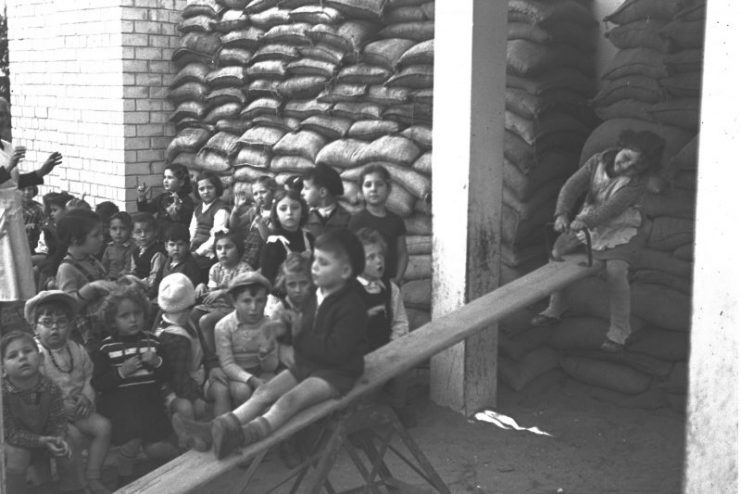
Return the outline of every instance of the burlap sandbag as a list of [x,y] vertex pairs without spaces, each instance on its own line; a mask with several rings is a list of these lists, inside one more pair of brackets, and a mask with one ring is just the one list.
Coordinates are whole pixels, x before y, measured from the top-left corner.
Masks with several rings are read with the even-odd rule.
[[383,105],[397,105],[406,103],[410,97],[410,91],[406,88],[395,87],[393,88],[380,85],[372,85],[368,87],[367,101]]
[[668,73],[663,63],[664,57],[663,53],[653,49],[645,48],[640,48],[620,49],[602,73],[601,78],[612,80],[633,75],[637,75],[655,79],[668,76]]
[[413,46],[415,45],[414,41],[406,39],[393,38],[391,39],[384,39],[372,42],[365,46],[363,50],[363,61],[371,65],[383,67],[389,70],[393,70],[402,55]]
[[383,17],[384,24],[391,24],[405,22],[409,22],[430,20],[434,20],[434,2],[430,2],[433,6],[431,11],[433,14],[432,18],[428,16],[428,11],[420,6],[404,6],[392,8],[387,8]]
[[345,53],[339,48],[323,43],[319,43],[311,46],[299,47],[298,50],[300,54],[303,58],[322,61],[334,64],[339,66],[345,57]]
[[509,21],[523,22],[547,26],[564,22],[572,22],[589,26],[596,23],[589,9],[577,1],[571,0],[548,1],[542,0],[512,0],[508,2],[508,17]]
[[184,101],[177,106],[170,117],[170,121],[176,122],[188,118],[199,120],[203,118],[205,113],[205,108],[204,104],[196,101]]
[[411,139],[398,135],[394,136],[383,136],[366,145],[359,151],[357,164],[362,164],[374,161],[388,162],[410,167],[414,162],[422,153],[418,146]]
[[594,108],[595,114],[603,121],[614,119],[620,119],[625,118],[649,121],[654,120],[649,112],[653,104],[632,99],[621,99],[607,105],[599,105]]
[[577,380],[585,383],[632,395],[646,391],[650,385],[652,380],[650,376],[626,366],[614,363],[573,356],[566,356],[561,358],[560,365],[567,374]]
[[672,251],[678,247],[694,241],[694,220],[686,218],[677,218],[666,216],[654,218],[648,240],[647,248],[663,251]]
[[664,59],[664,63],[671,74],[674,74],[688,72],[697,72],[702,70],[703,66],[703,50],[699,49],[695,49],[693,50],[685,50],[675,53],[667,54]]
[[208,140],[202,149],[212,151],[222,155],[229,159],[236,154],[240,146],[237,136],[226,132],[219,132]]
[[245,165],[240,166],[235,166],[234,171],[234,177],[235,181],[242,182],[252,182],[262,176],[274,177],[275,174],[263,168],[254,167]]
[[259,12],[250,13],[249,17],[252,25],[263,30],[267,30],[277,25],[290,23],[290,10],[285,8],[280,8],[275,6]]
[[669,22],[666,20],[646,18],[620,26],[615,27],[605,33],[605,37],[617,48],[622,50],[633,48],[647,48],[663,52],[667,52],[668,46],[667,41],[659,35],[660,30]]
[[677,152],[671,159],[669,166],[671,169],[679,171],[682,170],[697,170],[698,142],[698,137],[696,136]]
[[413,89],[427,89],[433,87],[433,82],[434,70],[432,65],[410,65],[405,67],[386,81],[386,86],[391,87],[403,87]]
[[419,104],[415,102],[390,107],[382,113],[382,117],[388,119],[396,121],[406,126],[415,125],[432,125],[432,106],[428,104]]
[[659,80],[660,85],[672,96],[680,98],[696,98],[700,97],[702,80],[702,71],[686,72],[670,76]]
[[[313,99],[311,100],[306,100],[290,101],[286,103],[283,109],[283,115],[288,117],[297,118],[303,120],[311,116],[316,115],[325,114],[331,109],[332,105],[327,103],[323,103]],[[280,100],[277,100],[280,104]]]
[[217,59],[218,63],[223,66],[246,66],[250,61],[253,55],[252,51],[241,48],[222,47],[218,54]]
[[182,152],[196,153],[207,142],[211,135],[211,132],[202,128],[187,128],[178,132],[166,149],[165,156],[166,160],[169,161]]
[[306,35],[316,44],[323,43],[336,47],[347,54],[358,54],[362,48],[374,35],[378,28],[376,24],[365,20],[351,20],[343,23],[338,27],[325,24],[321,24],[313,26]]
[[407,318],[408,316],[410,330],[414,330],[430,322],[431,318],[431,315],[429,311],[410,308],[411,309],[407,309]]
[[314,163],[312,161],[300,156],[276,156],[271,159],[270,170],[276,173],[290,172],[296,174],[303,174],[314,168]]
[[524,356],[520,362],[513,361],[506,357],[502,357],[498,364],[499,375],[502,381],[516,391],[521,391],[523,388],[537,377],[559,366],[559,357],[558,353],[547,347],[541,347]]
[[630,75],[611,80],[606,80],[593,100],[594,106],[606,106],[624,100],[635,100],[653,104],[658,102],[666,97],[665,92],[655,78],[637,75]]
[[685,49],[701,49],[704,44],[705,18],[692,21],[678,20],[671,22],[661,29],[661,36],[669,41],[673,51],[679,51]]
[[546,344],[552,335],[553,327],[529,327],[510,336],[507,331],[502,330],[504,324],[500,324],[498,348],[499,354],[505,356],[514,361],[519,361],[526,355],[537,348]]
[[509,22],[507,26],[508,30],[507,39],[509,40],[522,39],[541,44],[566,44],[582,51],[589,52],[594,52],[593,33],[591,27],[567,21],[563,21],[545,28],[541,26],[523,22]]
[[405,137],[412,139],[422,150],[429,150],[432,146],[432,131],[430,127],[422,125],[414,125],[403,130],[400,134]]
[[509,160],[505,158],[503,170],[503,177],[504,185],[517,201],[526,201],[532,197],[535,192],[547,183],[554,180],[558,183],[564,182],[567,177],[576,170],[577,158],[563,153],[550,153],[542,157],[543,164],[525,173]]
[[347,136],[350,138],[358,139],[366,141],[372,141],[384,135],[393,134],[397,133],[400,129],[399,123],[386,120],[359,120],[354,122],[347,132]]
[[669,216],[677,218],[694,219],[696,199],[695,194],[687,190],[672,188],[667,188],[663,193],[659,194],[648,193],[643,196],[640,203],[641,210],[650,217]]
[[658,122],[683,128],[692,131],[697,131],[700,123],[700,116],[699,114],[700,98],[685,98],[679,99],[673,98],[670,100],[652,105],[648,110],[651,117]]
[[290,21],[294,23],[307,23],[312,25],[319,24],[337,24],[343,21],[345,16],[336,9],[331,7],[318,5],[306,5],[294,9],[290,11]]
[[242,106],[246,103],[246,98],[241,89],[234,87],[223,87],[219,89],[212,89],[205,98],[206,103],[211,106],[219,106],[228,103],[236,103]]
[[364,141],[353,139],[339,139],[328,144],[320,150],[316,157],[316,164],[322,163],[330,166],[342,168],[351,168],[360,165],[359,156],[368,144]]
[[266,79],[258,79],[248,83],[250,84],[246,87],[245,94],[250,101],[261,98],[275,98],[279,97],[278,89],[282,81]]
[[656,269],[681,277],[689,277],[692,273],[692,269],[691,258],[682,258],[671,253],[661,251],[652,249],[645,248],[638,251],[633,266],[634,269]]
[[557,89],[566,89],[586,96],[590,96],[594,93],[596,84],[592,75],[586,75],[574,68],[570,67],[563,67],[559,66],[537,76],[533,77],[521,77],[511,73],[507,73],[507,87],[525,90],[530,94],[543,96],[548,94],[548,92]]
[[288,74],[285,62],[280,60],[265,60],[263,61],[255,62],[245,69],[244,70],[245,75],[253,79],[260,79],[283,80]]
[[255,51],[250,61],[253,64],[260,62],[275,61],[289,62],[300,58],[301,54],[298,47],[282,43],[265,44]]
[[430,278],[432,277],[432,259],[430,255],[410,255],[408,264],[404,276],[404,280],[416,280]]
[[425,310],[430,310],[431,306],[432,288],[432,283],[431,279],[417,279],[404,284],[401,289],[402,296],[405,306]]
[[328,87],[317,96],[317,100],[323,103],[335,104],[341,102],[348,102],[355,103],[363,101],[368,91],[368,86],[363,84],[331,83]]
[[585,143],[580,158],[580,164],[584,162],[593,155],[617,144],[619,133],[627,128],[636,131],[647,130],[656,133],[665,139],[666,144],[661,164],[666,164],[681,148],[687,144],[692,137],[691,133],[679,128],[647,122],[635,119],[615,119],[605,122],[595,129]]
[[395,184],[391,187],[386,203],[386,207],[392,212],[403,218],[409,217],[413,213],[416,200],[415,196],[402,187]]
[[349,18],[379,20],[382,16],[384,8],[386,4],[386,0],[326,0],[327,5],[337,9]]
[[537,119],[533,120],[527,119],[509,111],[505,111],[505,128],[515,133],[525,140],[529,145],[533,145],[538,142],[543,145],[550,140],[559,141],[567,135],[572,136],[579,135],[582,140],[585,140],[590,130],[583,124],[575,118],[565,113],[548,113]]
[[248,14],[252,14],[262,12],[266,10],[276,6],[279,2],[279,0],[251,0],[245,8],[244,6],[244,12]]
[[288,24],[275,26],[266,31],[263,37],[263,43],[283,43],[295,46],[311,45],[311,41],[307,35],[307,32],[312,26],[306,23],[297,23],[295,24]]
[[222,175],[231,172],[231,165],[229,159],[222,154],[207,149],[203,149],[197,153],[196,158],[193,165],[195,169],[200,170],[213,172]]
[[571,317],[565,318],[552,329],[552,333],[547,344],[558,350],[598,350],[605,338],[609,328],[609,322],[605,319],[593,317]]
[[400,69],[412,65],[432,65],[434,62],[434,40],[430,39],[431,40],[423,41],[411,47],[400,56],[395,66]]
[[320,60],[316,60],[308,58],[303,58],[288,63],[286,67],[289,75],[296,76],[317,76],[330,78],[335,76],[338,67],[336,63],[329,62]]
[[412,166],[413,169],[423,175],[430,176],[432,172],[432,163],[431,159],[432,153],[428,152],[423,154],[416,160]]
[[556,68],[563,67],[570,67],[590,76],[594,66],[592,56],[576,50],[568,45],[541,45],[525,40],[509,40],[507,44],[507,70],[516,76],[529,77],[537,76]]
[[271,153],[269,148],[265,147],[242,147],[234,160],[234,166],[241,166],[248,165],[253,168],[267,169],[270,165],[271,159]]
[[328,80],[327,78],[318,76],[301,76],[297,77],[292,77],[278,84],[277,89],[278,93],[285,99],[311,99],[319,95],[324,88]]
[[271,127],[252,127],[245,132],[239,139],[240,142],[247,146],[271,149],[286,133],[282,130]]
[[168,94],[168,99],[176,105],[186,101],[203,102],[209,90],[207,86],[199,82],[189,81],[190,82],[185,82],[173,89]]
[[301,157],[309,161],[313,162],[319,152],[327,143],[327,139],[320,134],[311,130],[302,130],[298,132],[285,134],[273,147],[273,152],[278,155],[295,156]]
[[668,393],[675,394],[686,395],[688,392],[688,382],[689,370],[687,362],[676,362],[673,367],[671,373],[665,378],[658,381],[657,386],[664,391]]
[[676,258],[684,261],[693,262],[694,260],[694,244],[686,244],[677,248],[672,252],[672,256],[676,257]]
[[349,119],[353,121],[368,120],[380,120],[382,110],[380,106],[376,104],[365,102],[339,102],[334,104],[329,112],[332,115],[337,117]]
[[385,82],[391,74],[391,71],[387,68],[364,63],[343,67],[339,72],[336,78],[337,82],[345,84],[379,84]]
[[543,115],[549,113],[565,113],[573,115],[581,115],[588,107],[588,100],[583,95],[565,88],[560,88],[549,90],[546,94],[538,95],[531,94],[522,89],[507,87],[505,93],[505,104],[507,110],[524,118],[532,120],[540,118]]
[[276,98],[258,98],[252,102],[241,111],[240,116],[246,120],[251,120],[262,115],[278,115],[280,112],[281,101]]
[[253,51],[257,50],[264,34],[264,30],[251,26],[241,30],[233,31],[223,34],[220,38],[220,43],[225,47],[246,49],[247,50]]
[[388,25],[378,32],[377,36],[381,38],[401,38],[420,42],[434,39],[434,21],[430,20],[427,21],[418,21],[398,23]]
[[431,235],[407,235],[405,238],[407,247],[407,251],[409,255],[416,254],[432,254],[432,239]]
[[632,352],[642,353],[666,361],[678,361],[687,360],[689,353],[689,333],[685,333],[660,329],[652,326],[650,326],[637,331],[633,332],[626,342],[626,348]]
[[432,219],[429,214],[415,213],[409,217],[404,219],[405,226],[407,231],[407,235],[432,235]]
[[238,136],[242,134],[251,126],[251,122],[243,120],[242,118],[234,118],[230,119],[222,119],[217,121],[215,126],[216,132],[227,132]]
[[681,277],[656,269],[642,269],[636,271],[631,274],[631,281],[636,283],[653,284],[661,285],[684,294],[691,295],[692,291],[692,279],[685,277]]
[[169,88],[174,89],[187,82],[195,82],[200,84],[204,84],[205,78],[211,69],[208,66],[202,63],[191,63],[183,67],[175,76]]
[[181,15],[185,18],[201,15],[205,15],[215,20],[225,8],[215,0],[190,0],[185,6]]
[[503,203],[514,210],[521,218],[525,219],[537,214],[544,209],[552,215],[554,211],[557,197],[562,184],[557,181],[550,181],[536,190],[532,196],[525,201],[518,200],[510,191],[506,186],[503,190]]
[[320,134],[328,140],[335,140],[344,137],[352,124],[351,120],[327,115],[315,115],[301,121],[301,130],[310,130]]
[[646,19],[663,19],[667,20],[671,19],[677,10],[681,0],[627,0],[620,5],[616,10],[604,18],[604,22],[609,22],[614,24],[623,25]]
[[214,31],[222,33],[229,32],[245,28],[249,23],[249,16],[243,12],[243,9],[225,9],[218,20],[211,23],[211,27]]

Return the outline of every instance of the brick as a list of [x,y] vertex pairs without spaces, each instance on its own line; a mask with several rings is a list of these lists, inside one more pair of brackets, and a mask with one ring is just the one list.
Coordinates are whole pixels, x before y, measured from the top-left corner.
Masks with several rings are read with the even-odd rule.
[[122,34],[122,44],[125,46],[131,46],[135,47],[148,46],[149,44],[149,39],[148,35],[141,33],[138,32],[130,34]]
[[139,111],[156,111],[154,112],[162,111],[164,105],[162,101],[154,101],[147,99],[143,99],[141,100],[136,100],[136,110]]
[[142,73],[137,73],[136,76],[136,85],[141,86],[153,87],[156,86],[162,86],[162,77],[160,74]]
[[142,151],[136,151],[137,161],[141,162],[145,162],[147,161],[151,162],[156,161],[162,161],[164,158],[164,150],[144,150]]
[[122,10],[122,20],[131,20],[135,21],[142,20],[147,20],[147,11],[145,10],[133,7],[124,7],[120,10]]
[[[149,72],[148,62],[144,60],[123,60],[123,69],[124,73],[145,73]],[[136,84],[136,82],[133,83]]]
[[137,125],[137,137],[155,137],[163,135],[163,126],[160,124],[144,124],[142,125]]
[[124,87],[123,94],[124,98],[144,98],[148,97],[149,93],[149,88],[143,87],[131,86]]
[[145,111],[135,111],[131,112],[126,112],[124,116],[124,120],[125,124],[132,124],[130,125],[139,124],[145,124],[149,123],[149,112]]
[[144,20],[140,21],[134,21],[134,33],[157,34],[161,34],[163,30],[161,23],[148,20]]

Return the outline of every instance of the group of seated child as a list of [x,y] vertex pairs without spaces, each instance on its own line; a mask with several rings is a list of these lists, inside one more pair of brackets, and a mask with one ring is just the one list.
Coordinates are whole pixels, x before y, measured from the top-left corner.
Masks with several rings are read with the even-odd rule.
[[[321,165],[281,190],[270,177],[261,177],[252,186],[254,205],[238,195],[232,209],[219,198],[224,190],[218,177],[205,172],[196,179],[199,201],[192,201],[187,169],[169,164],[163,176],[164,192],[152,201],[146,200],[146,187],[140,189],[139,212],[131,215],[100,204],[95,213],[83,202],[44,197],[49,215],[37,239],[38,265],[54,275],[26,305],[25,315],[36,336],[18,330],[2,336],[4,420],[9,493],[24,492],[30,465],[43,473],[43,451],[55,457],[62,491],[110,492],[101,479],[101,468],[111,445],[115,446],[119,486],[133,481],[135,460],[142,454],[155,462],[167,462],[185,448],[213,449],[218,458],[269,435],[303,408],[350,391],[364,370],[364,355],[410,332],[399,286],[407,262],[403,221],[384,207],[391,185],[387,169],[371,164],[359,180],[367,209],[352,216],[337,202],[343,191],[338,172]],[[400,378],[392,389],[392,405],[412,423],[406,403],[405,380]],[[84,471],[81,452],[88,449]]]

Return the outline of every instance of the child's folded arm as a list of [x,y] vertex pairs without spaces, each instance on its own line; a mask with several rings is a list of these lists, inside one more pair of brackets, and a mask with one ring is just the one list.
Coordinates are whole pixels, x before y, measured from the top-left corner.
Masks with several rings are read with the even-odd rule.
[[559,193],[554,218],[563,215],[569,215],[574,205],[581,195],[588,190],[594,169],[599,161],[601,155],[595,155],[569,177],[562,187]]
[[616,192],[604,202],[596,206],[590,211],[586,213],[577,215],[577,218],[582,221],[590,228],[603,224],[617,216],[630,207],[636,205],[644,192],[643,186],[635,185],[629,185],[622,188]]

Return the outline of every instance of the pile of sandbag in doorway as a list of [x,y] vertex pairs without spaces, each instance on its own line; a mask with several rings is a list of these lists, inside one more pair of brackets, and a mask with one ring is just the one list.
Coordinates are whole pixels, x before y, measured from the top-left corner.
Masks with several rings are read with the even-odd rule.
[[547,252],[543,227],[552,217],[559,189],[565,180],[578,166],[579,153],[589,133],[597,123],[589,104],[596,88],[594,54],[595,50],[596,22],[590,10],[590,1],[564,0],[510,0],[508,8],[507,77],[506,98],[504,184],[502,218],[502,250],[501,285],[506,283],[545,263]]
[[271,175],[282,185],[291,175],[299,175],[321,162],[333,167],[341,174],[346,191],[340,202],[352,213],[362,207],[357,180],[364,164],[380,162],[390,170],[394,182],[387,206],[406,220],[410,260],[403,292],[413,328],[429,321],[431,273],[431,223],[430,212],[434,2],[427,0],[188,0],[183,13],[181,46],[173,55],[179,71],[173,81],[169,97],[176,106],[172,119],[179,131],[166,152],[168,162],[181,163],[194,170],[211,170],[221,175],[225,183],[249,190],[249,184],[261,175]]
[[[592,277],[576,283],[567,289],[571,311],[556,327],[528,328],[511,338],[504,335],[502,342],[504,380],[514,387],[522,388],[540,374],[559,367],[571,377],[603,389],[604,397],[621,405],[651,407],[674,405],[681,407],[687,391],[687,363],[690,331],[697,159],[698,106],[701,75],[705,3],[674,0],[628,0],[604,20],[615,25],[605,35],[619,50],[603,75],[599,92],[593,101],[597,114],[605,121],[589,136],[581,155],[581,163],[597,152],[615,144],[621,129],[651,130],[664,137],[667,144],[663,158],[661,180],[656,180],[641,204],[647,241],[631,271],[632,334],[623,353],[617,356],[598,350],[608,330],[609,305],[606,284],[602,277]],[[527,327],[527,321],[519,321],[520,329]]]

